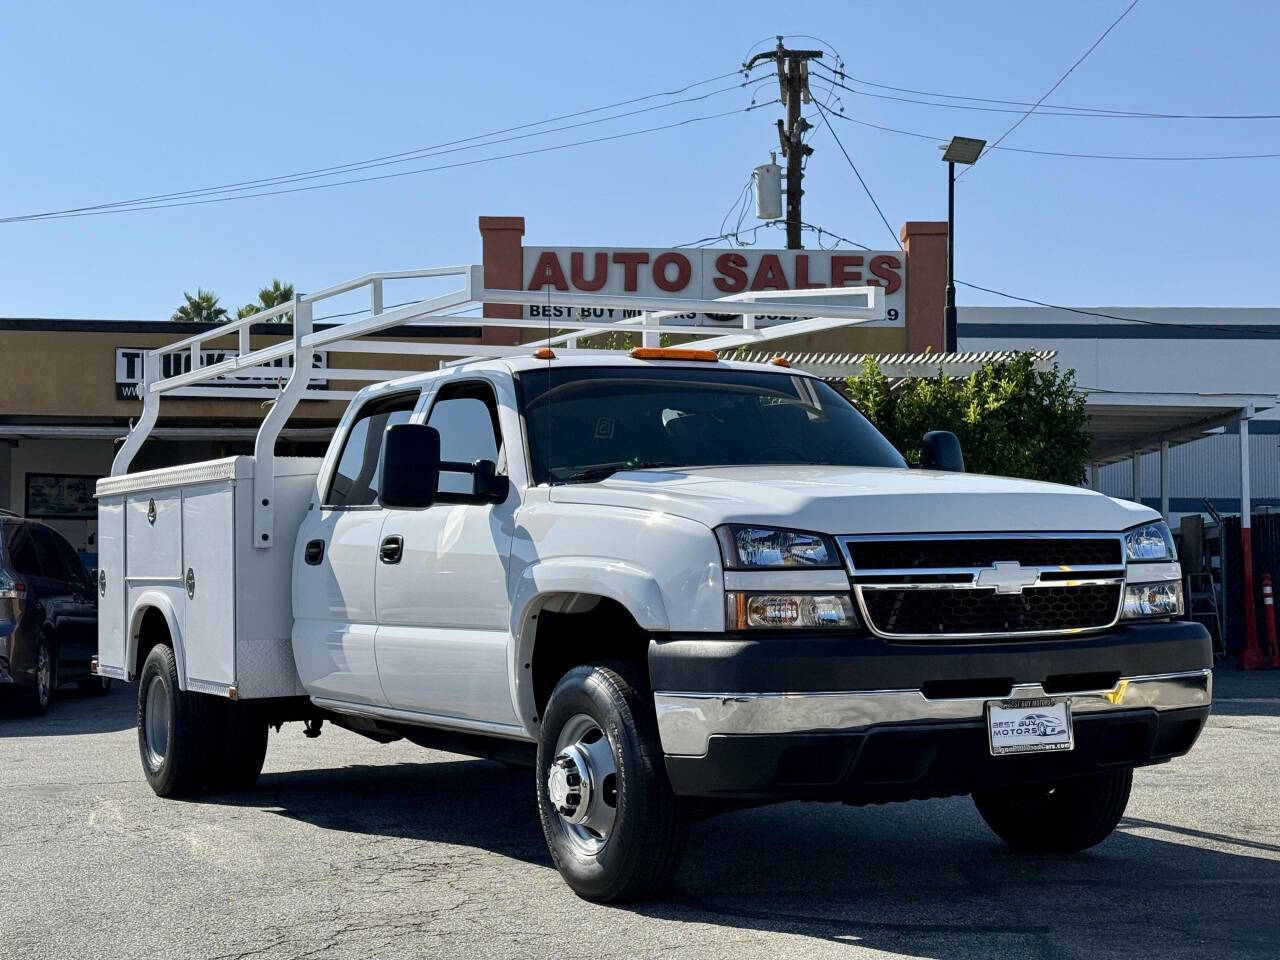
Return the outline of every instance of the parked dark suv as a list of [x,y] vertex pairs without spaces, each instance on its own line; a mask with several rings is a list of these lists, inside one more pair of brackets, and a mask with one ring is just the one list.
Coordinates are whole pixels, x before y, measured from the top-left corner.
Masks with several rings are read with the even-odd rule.
[[106,693],[111,681],[90,674],[90,662],[97,645],[97,592],[77,553],[63,537],[47,525],[0,511],[0,696],[9,693],[20,711],[40,716],[47,710],[54,690],[62,683],[78,682],[85,692]]

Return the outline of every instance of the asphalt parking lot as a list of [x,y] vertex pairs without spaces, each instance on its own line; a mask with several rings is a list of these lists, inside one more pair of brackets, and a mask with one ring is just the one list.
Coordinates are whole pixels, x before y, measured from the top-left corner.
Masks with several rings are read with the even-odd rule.
[[1089,958],[1104,956],[1270,958],[1280,956],[1280,675],[1225,672],[1218,678],[1215,717],[1189,758],[1139,772],[1127,818],[1109,842],[1078,858],[1030,857],[1010,853],[989,833],[966,798],[867,808],[798,804],[740,812],[698,824],[670,899],[628,908],[599,907],[577,900],[548,862],[532,799],[531,774],[399,743],[383,746],[329,726],[317,741],[304,738],[300,724],[273,733],[264,774],[253,792],[189,802],[157,800],[142,779],[137,755],[132,688],[96,699],[65,695],[42,720],[0,717],[0,957],[54,958],[556,957],[860,957]]

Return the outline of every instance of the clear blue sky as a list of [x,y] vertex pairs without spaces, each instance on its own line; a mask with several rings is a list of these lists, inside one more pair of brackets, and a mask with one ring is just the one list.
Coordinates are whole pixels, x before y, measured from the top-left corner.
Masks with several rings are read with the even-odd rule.
[[[38,212],[290,173],[418,148],[676,87],[733,70],[754,44],[777,33],[817,35],[843,55],[849,75],[877,83],[1017,101],[1036,101],[1124,8],[1126,1],[914,3],[403,3],[25,4],[10,7],[1,41],[0,216]],[[373,183],[266,198],[106,216],[0,224],[0,316],[165,318],[187,289],[212,288],[232,309],[275,275],[308,290],[370,271],[478,260],[477,215],[524,214],[530,243],[668,246],[717,233],[743,182],[776,144],[777,106],[630,139]],[[1203,163],[1129,163],[1000,153],[988,156],[958,187],[958,277],[1017,293],[1071,305],[1280,305],[1276,282],[1280,159]],[[1048,102],[1153,112],[1280,113],[1275,54],[1280,6],[1271,2],[1143,0]],[[1173,121],[1031,116],[1005,143],[1015,147],[1117,154],[1280,153],[1280,121]],[[932,142],[837,121],[834,126],[891,221],[945,218],[945,169]],[[874,247],[891,240],[827,131],[819,130],[806,176],[805,219]],[[921,106],[839,92],[848,116],[932,135],[998,136],[1017,116]],[[735,90],[703,101],[539,138],[369,172],[390,172],[629,130],[745,106],[751,93]],[[962,289],[961,303],[1003,302]],[[761,244],[782,246],[781,232],[761,231]]]

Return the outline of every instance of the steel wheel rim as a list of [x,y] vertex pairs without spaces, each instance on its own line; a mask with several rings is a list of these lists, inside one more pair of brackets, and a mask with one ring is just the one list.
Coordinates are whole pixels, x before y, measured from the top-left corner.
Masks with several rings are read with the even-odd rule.
[[[581,853],[591,857],[599,854],[610,838],[617,815],[617,770],[613,748],[606,733],[595,719],[585,714],[577,714],[563,726],[557,741],[555,757],[547,774],[548,797],[570,842]],[[583,775],[578,806],[568,816],[557,802],[565,786],[556,769],[568,769]]]
[[41,644],[38,654],[36,683],[38,701],[41,707],[46,707],[50,700],[52,684],[52,674],[51,659],[46,644]]
[[153,675],[148,684],[144,701],[144,721],[143,725],[144,741],[149,763],[156,769],[163,765],[167,752],[169,736],[169,699],[162,678]]

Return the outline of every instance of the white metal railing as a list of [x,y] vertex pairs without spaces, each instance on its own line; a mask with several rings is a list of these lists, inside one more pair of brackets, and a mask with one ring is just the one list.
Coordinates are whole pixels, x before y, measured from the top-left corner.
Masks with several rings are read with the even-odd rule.
[[[326,348],[333,354],[379,354],[468,359],[528,354],[539,347],[565,344],[562,354],[611,353],[576,349],[578,338],[624,328],[639,333],[644,346],[658,346],[662,333],[697,335],[703,328],[661,322],[677,315],[722,307],[741,318],[741,326],[720,325],[712,335],[681,345],[718,351],[883,319],[883,290],[877,286],[746,292],[712,300],[515,290],[485,289],[479,264],[370,274],[221,325],[147,352],[143,361],[142,412],[113,461],[111,476],[123,475],[156,424],[162,395],[263,399],[263,388],[235,384],[235,377],[278,370],[282,381],[256,434],[254,459],[254,543],[262,549],[273,546],[274,447],[283,426],[302,399],[349,400],[355,393],[314,387],[313,382],[376,382],[407,375],[413,371],[313,365],[315,352]],[[423,329],[458,326],[548,330],[548,337],[516,346],[368,339],[370,335],[403,325]],[[457,312],[487,304],[523,305],[635,311],[623,320],[487,318]],[[460,277],[459,289],[385,311],[384,282],[391,280],[416,280]],[[315,304],[364,288],[369,289],[369,315],[317,328],[314,318]],[[252,326],[292,312],[291,337],[253,351],[250,340]],[[213,363],[203,364],[204,346],[235,335],[238,353]],[[794,318],[768,327],[756,326],[759,314]],[[161,377],[166,357],[179,358],[181,372]],[[865,305],[823,302],[852,297],[865,299]],[[191,388],[221,378],[232,378],[224,384]]]

